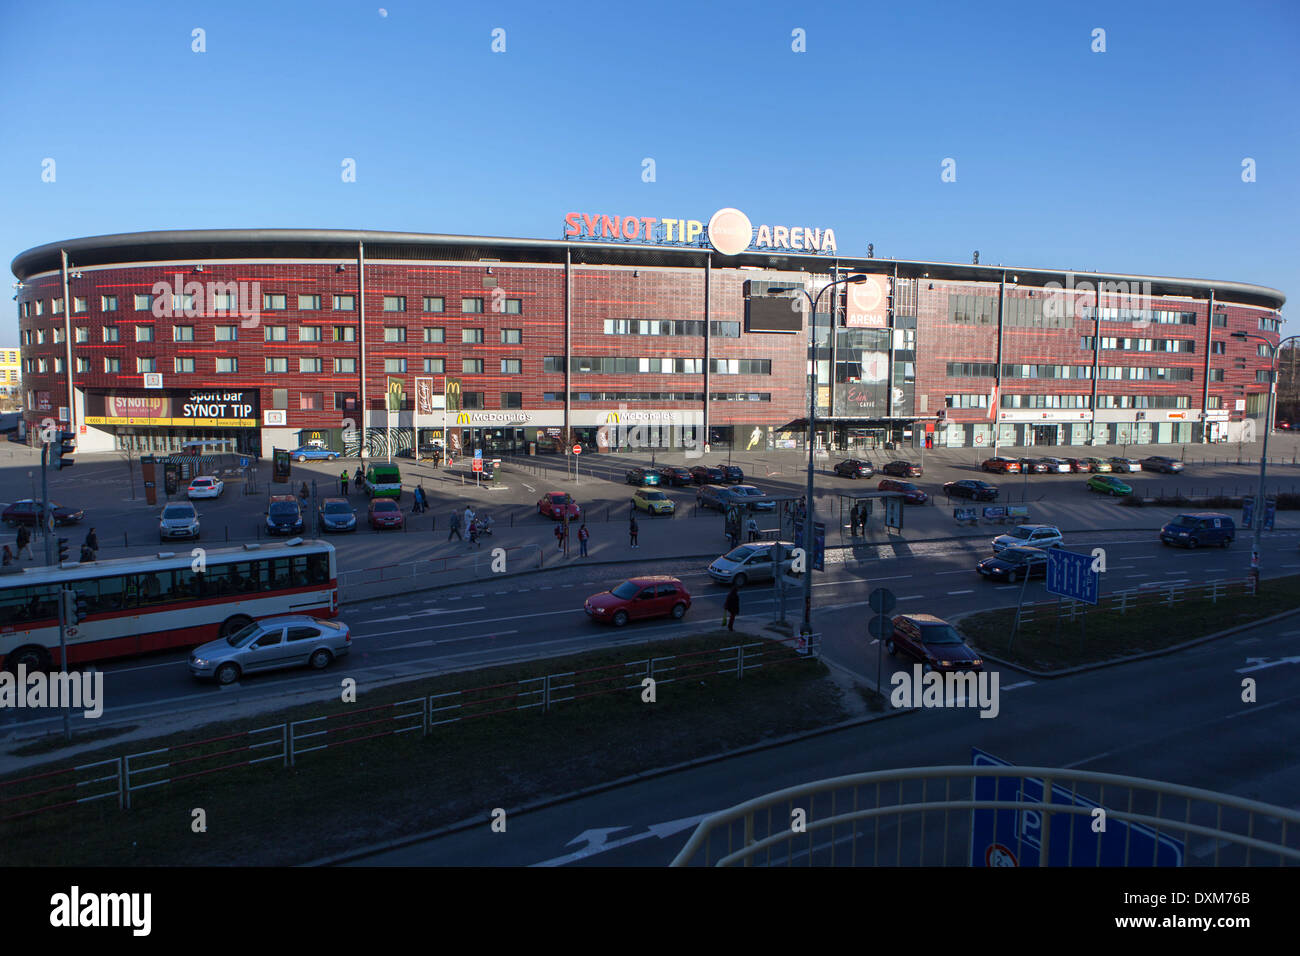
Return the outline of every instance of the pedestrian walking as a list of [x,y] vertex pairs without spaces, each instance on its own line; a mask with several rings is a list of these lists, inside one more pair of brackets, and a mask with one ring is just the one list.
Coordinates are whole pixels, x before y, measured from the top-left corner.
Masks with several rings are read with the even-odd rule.
[[481,547],[481,543],[479,537],[480,528],[477,520],[471,520],[468,526],[468,545]]
[[465,508],[463,516],[463,525],[467,531],[474,518],[474,513],[468,504]]
[[584,521],[578,532],[578,537],[580,545],[580,557],[588,557],[588,545],[589,533]]
[[566,536],[563,523],[557,523],[553,531],[557,541],[557,551],[563,551]]
[[740,606],[739,591],[737,586],[733,584],[724,601],[724,621],[729,631],[734,631],[734,621],[740,610]]
[[460,516],[459,512],[453,509],[450,515],[449,521],[450,529],[448,539],[449,542],[454,537],[463,541],[460,525]]
[[19,528],[16,539],[17,555],[21,559],[26,551],[26,557],[34,560],[34,555],[31,546],[31,533],[25,525]]
[[346,468],[340,473],[340,483],[341,493],[344,497],[348,497],[349,485],[349,474]]
[[633,514],[630,519],[629,529],[630,543],[631,549],[639,548],[638,541],[639,526],[635,514]]
[[85,541],[85,545],[91,549],[91,551],[97,553],[99,549],[99,545],[95,528],[92,526],[87,533]]
[[859,510],[855,505],[851,510],[851,537],[855,537],[858,535],[859,527]]
[[747,528],[749,536],[748,539],[751,542],[758,541],[760,537],[760,531],[755,517],[751,517],[748,521]]

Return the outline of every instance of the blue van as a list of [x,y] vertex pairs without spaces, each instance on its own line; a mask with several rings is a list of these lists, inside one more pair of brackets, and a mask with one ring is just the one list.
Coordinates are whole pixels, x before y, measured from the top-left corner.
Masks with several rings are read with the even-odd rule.
[[1226,548],[1231,544],[1235,535],[1235,526],[1232,517],[1216,513],[1190,513],[1179,515],[1161,529],[1160,538],[1165,545],[1180,545],[1190,548],[1195,548],[1201,545],[1216,545]]

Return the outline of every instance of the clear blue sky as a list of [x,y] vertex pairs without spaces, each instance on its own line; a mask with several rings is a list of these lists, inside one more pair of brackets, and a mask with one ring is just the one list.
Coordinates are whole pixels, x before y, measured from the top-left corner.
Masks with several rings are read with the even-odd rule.
[[[231,227],[335,227],[557,238],[568,210],[706,219],[719,206],[737,205],[756,222],[833,226],[844,252],[960,261],[979,248],[982,262],[1203,277],[1253,282],[1300,294],[1296,211],[1300,206],[1300,2],[865,2],[785,4],[758,2],[517,3],[377,2],[66,3],[5,1],[0,7],[0,97],[7,127],[0,153],[0,257],[62,238],[141,230]],[[0,345],[17,341],[16,309],[7,300]],[[191,29],[205,29],[207,53],[191,53]],[[341,182],[340,162],[356,159],[358,182]],[[940,163],[955,158],[957,182],[941,183]],[[655,158],[657,182],[641,181],[642,158]],[[506,30],[506,53],[491,52],[491,31]],[[56,160],[57,182],[40,181],[44,158]],[[1091,32],[1105,29],[1107,52],[1093,54]],[[807,53],[791,52],[795,28],[806,30]],[[1242,183],[1241,162],[1257,162],[1257,182]]]

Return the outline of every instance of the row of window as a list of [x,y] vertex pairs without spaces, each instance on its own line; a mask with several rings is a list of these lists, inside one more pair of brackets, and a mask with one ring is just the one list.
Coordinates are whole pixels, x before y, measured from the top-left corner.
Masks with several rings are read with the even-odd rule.
[[[1087,409],[1091,407],[1091,395],[1002,395],[1000,406],[1004,409]],[[1184,409],[1191,407],[1189,396],[1159,395],[1098,395],[1097,408],[1120,408]],[[987,404],[958,405],[948,407],[987,407]],[[955,399],[975,398],[979,396],[948,396]],[[1217,407],[1217,403],[1212,403],[1210,407]]]
[[[631,335],[694,336],[704,337],[704,320],[648,320],[626,319],[606,319],[603,323],[604,334]],[[710,334],[715,337],[732,338],[740,338],[740,322],[710,321]]]
[[[266,325],[262,327],[263,340],[267,342],[288,342],[289,327],[282,325]],[[239,325],[218,325],[213,327],[214,341],[223,342],[239,341]],[[323,326],[299,326],[297,340],[301,342],[323,342]],[[194,325],[174,325],[172,329],[172,342],[196,342]],[[336,326],[330,328],[332,340],[338,342],[352,342],[356,340],[356,326]],[[422,331],[424,344],[441,344],[446,342],[445,327],[424,327]],[[383,339],[384,343],[406,343],[408,330],[403,327],[383,327]],[[481,328],[461,328],[461,340],[463,344],[484,344],[486,331]],[[515,345],[522,344],[522,328],[499,329],[500,344]],[[152,342],[156,340],[156,331],[153,325],[135,325],[134,330],[135,342]],[[24,345],[45,344],[46,334],[44,329],[30,330],[23,330],[22,341]],[[120,329],[115,326],[102,327],[102,340],[106,343],[120,343]],[[89,327],[79,326],[74,329],[74,341],[78,343],[90,342],[90,331]],[[61,344],[64,339],[62,329],[52,329],[54,344]]]
[[[703,401],[703,392],[629,392],[625,391],[591,392],[574,391],[569,393],[570,400],[577,402],[680,402],[699,403]],[[709,400],[713,402],[772,402],[772,393],[746,393],[712,392]],[[564,402],[564,392],[545,392],[542,399],[546,402]]]
[[[1169,352],[1194,353],[1196,349],[1194,339],[1157,339],[1114,337],[1101,337],[1101,350],[1120,350],[1146,352]],[[1080,349],[1093,351],[1096,341],[1096,336],[1083,336],[1080,340]]]
[[[1047,365],[1003,364],[1003,379],[1092,379],[1093,367],[1086,365]],[[1127,379],[1132,380],[1155,379],[1174,381],[1189,381],[1193,379],[1195,370],[1189,367],[1179,368],[1163,368],[1112,366],[1098,366],[1097,379]],[[947,376],[953,378],[994,377],[997,369],[995,363],[947,363]]]
[[1147,323],[1164,324],[1189,325],[1197,325],[1197,314],[1193,311],[1158,310],[1134,308],[1098,307],[1084,305],[1082,312],[1085,318],[1113,322]]
[[[234,292],[214,292],[207,295],[197,311],[203,314],[231,313],[249,304],[239,302],[239,297]],[[492,295],[492,311],[504,314],[522,314],[522,299]],[[261,311],[285,311],[288,307],[288,295],[281,293],[264,293],[262,297]],[[172,294],[172,313],[195,313],[197,300],[194,294]],[[321,311],[323,296],[316,294],[297,294],[297,309],[301,311]],[[481,297],[461,297],[461,313],[484,314],[485,299]],[[20,317],[42,316],[45,311],[44,300],[37,299],[20,303]],[[383,312],[407,312],[407,296],[383,296]],[[356,311],[355,295],[335,294],[331,298],[334,311]],[[133,309],[138,312],[152,312],[156,298],[155,294],[133,294]],[[445,297],[425,296],[422,300],[422,311],[426,313],[445,313]],[[101,295],[100,310],[105,313],[118,311],[118,295]],[[73,314],[89,313],[89,299],[85,296],[75,296]],[[52,315],[61,315],[63,311],[63,298],[50,299]]]
[[[704,369],[703,358],[657,358],[610,356],[573,356],[570,361],[570,371],[578,373],[621,374],[702,374]],[[709,360],[709,371],[718,374],[738,374],[771,375],[771,359],[729,359],[717,358]],[[544,372],[564,372],[564,360],[562,356],[549,356],[544,359]]]

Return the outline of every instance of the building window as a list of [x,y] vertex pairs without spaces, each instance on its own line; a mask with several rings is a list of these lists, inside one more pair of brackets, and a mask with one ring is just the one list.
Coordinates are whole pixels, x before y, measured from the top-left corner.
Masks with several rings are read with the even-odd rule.
[[1222,408],[1222,396],[1212,395],[1208,397],[1207,409],[1212,410],[1217,410]]
[[506,374],[520,374],[522,370],[520,359],[509,359],[503,358],[501,361],[501,373]]
[[39,358],[37,361],[37,370],[41,373],[46,373],[48,370],[48,360],[45,358]]
[[210,315],[229,315],[235,313],[239,306],[235,293],[225,292],[214,292],[208,295]]
[[404,312],[406,309],[406,298],[403,296],[383,296],[383,311],[388,312]]
[[300,392],[300,410],[317,411],[324,411],[324,392]]
[[426,296],[423,299],[423,311],[427,313],[440,313],[444,311],[444,301],[443,297]]
[[385,372],[391,374],[406,373],[406,359],[402,358],[386,358],[384,361]]
[[321,326],[301,326],[299,329],[299,341],[306,342],[317,342],[321,341]]
[[484,330],[481,328],[462,328],[462,344],[482,344],[484,341]]
[[497,299],[501,304],[499,311],[505,314],[517,315],[522,313],[522,299]]
[[136,342],[154,342],[154,328],[150,326],[138,326],[135,327],[135,338]]
[[134,307],[135,311],[151,311],[153,304],[154,296],[149,294],[134,294]]
[[1269,383],[1271,371],[1267,369],[1260,369],[1256,371],[1256,383]]
[[462,394],[462,408],[468,410],[480,410],[484,409],[484,393],[480,391],[464,391]]
[[281,311],[286,309],[286,302],[287,298],[285,294],[263,294],[263,310],[270,311]]
[[471,298],[467,297],[462,299],[461,308],[462,313],[483,313],[483,298]]
[[986,394],[957,394],[945,396],[945,405],[949,408],[987,408],[990,396]]
[[137,357],[136,362],[136,369],[137,373],[152,373],[156,371],[156,360],[152,357]]
[[63,359],[60,357],[55,357],[54,362],[54,373],[63,373],[64,371]]
[[1220,382],[1224,381],[1224,370],[1220,368],[1213,368],[1209,370],[1209,382]]
[[272,407],[276,409],[288,410],[288,388],[276,388],[272,390]]
[[445,373],[445,359],[441,358],[424,358],[424,373],[441,374]]
[[105,373],[120,373],[120,359],[116,357],[105,357],[104,362],[104,369]]
[[338,342],[353,342],[356,338],[356,326],[337,326],[333,328],[333,341]]
[[101,311],[106,312],[116,311],[118,307],[118,299],[116,295],[105,295],[101,297]]
[[228,325],[219,325],[214,327],[214,331],[215,341],[238,341],[238,326]]
[[288,370],[288,360],[284,357],[268,357],[264,359],[266,373],[286,373]]
[[355,311],[355,297],[352,295],[333,295],[333,309],[337,311]]
[[356,370],[356,358],[334,358],[334,370],[336,374],[355,374]]
[[52,301],[52,315],[61,315],[63,311],[63,298],[54,298]]
[[119,341],[119,330],[115,327],[105,327],[102,329],[103,341],[106,343],[115,343]]
[[273,341],[280,342],[287,341],[287,326],[275,326],[269,325],[264,327],[264,341],[270,342]]
[[462,359],[462,372],[465,374],[481,374],[483,371],[483,359],[467,359]]
[[[52,331],[53,344],[62,344],[64,341],[64,333],[63,329],[55,327]],[[150,335],[148,341],[152,341],[152,328],[149,329]]]
[[1213,316],[1212,325],[1217,328],[1227,328],[1227,317],[1226,313],[1219,313],[1215,312]]
[[37,339],[37,344],[41,345],[45,344],[46,339],[46,335],[45,330],[41,329],[36,331]]
[[[78,357],[76,361],[76,371],[79,373],[90,373],[90,360],[83,357]],[[12,379],[12,370],[11,372],[11,381]]]
[[339,411],[352,412],[357,411],[357,396],[355,392],[334,392],[334,409]]
[[300,357],[299,362],[299,369],[300,373],[318,373],[322,371],[322,360],[318,357]]
[[543,372],[563,373],[564,369],[564,361],[562,356],[545,356],[543,363]]
[[523,407],[522,396],[522,392],[504,392],[500,394],[501,400],[501,409],[520,409]]
[[1220,341],[1214,341],[1212,344],[1212,354],[1220,355],[1225,354],[1226,351],[1224,342]]
[[383,331],[383,340],[387,343],[404,343],[406,340],[406,329],[403,327],[385,327]]
[[74,296],[74,314],[80,313],[84,313],[88,311],[88,299],[84,296]]
[[445,342],[445,328],[425,327],[423,330],[423,341],[427,344],[441,344]]
[[500,329],[501,344],[522,344],[522,330],[518,329]]
[[194,326],[173,326],[173,342],[194,342]]
[[225,374],[237,373],[238,369],[238,362],[237,358],[231,357],[216,357],[215,372]]
[[195,370],[195,361],[193,357],[174,357],[174,373],[193,373]]
[[297,308],[300,310],[319,310],[321,307],[321,299],[320,295],[302,294],[297,295]]

